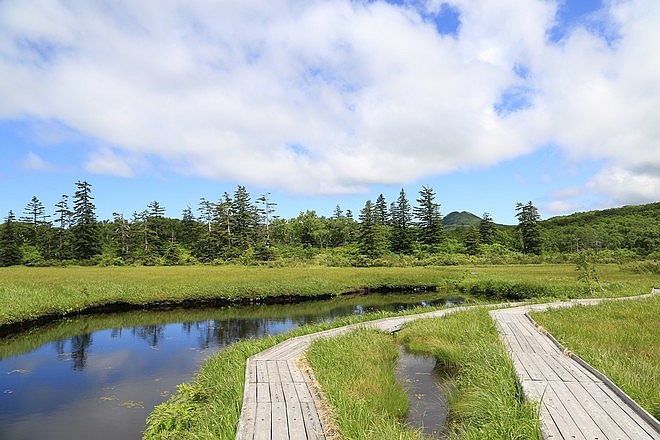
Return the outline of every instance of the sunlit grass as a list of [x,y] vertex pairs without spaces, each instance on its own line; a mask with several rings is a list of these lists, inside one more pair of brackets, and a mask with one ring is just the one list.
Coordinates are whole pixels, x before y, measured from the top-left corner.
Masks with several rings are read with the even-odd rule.
[[451,438],[464,439],[540,439],[540,432],[538,410],[535,404],[523,401],[512,363],[505,348],[499,338],[496,327],[485,309],[477,309],[452,314],[442,318],[414,321],[402,329],[397,338],[411,351],[435,356],[439,365],[452,375],[455,390],[450,399],[449,428]]
[[[511,293],[524,296],[555,296],[572,297],[580,295],[574,265],[520,265],[516,266],[487,266],[360,268],[309,267],[279,268],[235,266],[133,267],[0,268],[0,325],[19,322],[49,315],[64,315],[77,312],[91,307],[115,303],[123,303],[141,306],[149,303],[219,300],[231,302],[242,301],[264,301],[291,296],[308,297],[340,294],[366,288],[376,289],[431,288],[448,291],[457,290],[483,295],[483,286],[495,286],[494,298]],[[621,296],[647,293],[654,284],[660,284],[660,276],[624,273],[615,266],[598,266],[599,276],[602,282],[597,293],[604,296]]]
[[563,344],[607,376],[656,418],[660,418],[660,295],[651,298],[631,301],[619,301],[605,302],[597,306],[577,306],[567,309],[557,309],[544,312],[532,312],[532,317],[549,331]]
[[405,426],[405,416],[409,406],[406,394],[401,385],[396,381],[395,370],[397,365],[398,349],[392,336],[372,330],[359,330],[347,335],[314,341],[307,354],[307,358],[329,402],[341,439],[422,439],[421,432]]
[[[211,356],[191,383],[183,385],[169,400],[157,406],[148,418],[144,439],[184,438],[207,439],[234,439],[242,405],[246,360],[251,356],[289,338],[345,325],[397,315],[390,312],[379,312],[361,316],[353,316],[340,318],[328,323],[303,326],[286,333],[264,338],[240,341]],[[418,308],[402,313],[411,314],[429,311],[428,308]],[[398,438],[385,436],[379,438]]]

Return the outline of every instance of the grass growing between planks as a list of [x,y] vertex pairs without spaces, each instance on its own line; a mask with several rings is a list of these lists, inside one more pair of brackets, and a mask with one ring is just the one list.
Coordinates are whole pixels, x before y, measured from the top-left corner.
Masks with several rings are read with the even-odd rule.
[[543,312],[532,312],[531,316],[569,349],[577,354],[608,377],[657,419],[660,419],[660,345],[658,338],[660,327],[660,296],[656,295],[646,299],[605,302],[596,306],[576,306],[566,309],[556,309]]
[[361,329],[346,335],[314,341],[307,353],[307,358],[331,406],[337,429],[343,439],[422,439],[421,434],[405,425],[404,421],[408,406],[407,395],[395,377],[398,353],[397,346],[392,336],[372,330]]
[[[573,265],[545,265],[488,266],[347,268],[314,266],[287,268],[232,266],[129,267],[88,267],[40,268],[20,267],[0,268],[0,326],[52,315],[63,316],[76,313],[92,307],[116,303],[124,303],[139,306],[162,302],[175,303],[194,301],[222,300],[229,302],[251,301],[260,302],[290,296],[309,297],[335,295],[365,288],[390,290],[420,288],[435,288],[448,291],[457,291],[494,300],[547,297],[574,297],[582,295]],[[616,265],[597,267],[601,283],[597,288],[596,296],[622,296],[646,293],[656,284],[660,284],[660,276],[622,272]]]
[[399,341],[411,351],[435,356],[439,365],[453,372],[455,391],[449,399],[450,409],[448,421],[451,438],[466,439],[541,439],[537,404],[522,401],[522,393],[516,380],[513,365],[504,346],[500,340],[495,325],[484,308],[450,314],[442,318],[417,320],[404,327],[398,334]]

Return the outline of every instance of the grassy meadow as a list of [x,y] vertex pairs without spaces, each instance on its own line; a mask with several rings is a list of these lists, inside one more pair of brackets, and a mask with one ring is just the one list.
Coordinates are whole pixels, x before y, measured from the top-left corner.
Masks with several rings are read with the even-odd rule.
[[660,296],[656,295],[647,299],[628,301],[605,302],[597,306],[579,306],[568,309],[556,309],[544,312],[533,312],[532,317],[555,336],[560,342],[607,376],[657,419],[660,419],[660,345],[658,338],[660,327]]
[[[460,292],[493,300],[502,300],[544,297],[576,297],[585,295],[583,287],[577,280],[575,267],[571,265],[547,265],[347,268],[314,266],[278,268],[270,267],[219,266],[133,267],[73,267],[54,268],[18,267],[0,268],[0,326],[48,316],[63,316],[77,313],[89,308],[111,304],[126,304],[138,307],[156,303],[179,303],[217,300],[230,302],[264,302],[281,300],[291,296],[303,297],[332,296],[367,288],[391,290],[404,289],[430,289]],[[646,293],[655,285],[660,285],[660,276],[625,272],[615,265],[598,266],[601,283],[594,294],[600,296],[625,296]]]
[[[394,290],[403,289],[435,290],[473,296],[489,301],[530,299],[536,301],[587,296],[587,289],[579,280],[574,265],[540,265],[347,268],[311,266],[305,267],[190,266],[160,267],[86,267],[40,268],[20,267],[0,268],[0,327],[42,318],[73,315],[98,306],[121,304],[142,307],[157,304],[180,305],[205,301],[238,302],[276,302],[292,298],[325,297],[368,289]],[[392,361],[392,348],[401,342],[414,351],[432,354],[449,368],[456,371],[457,390],[451,405],[452,435],[456,438],[534,438],[538,433],[537,415],[533,407],[521,403],[510,364],[485,311],[451,314],[443,319],[414,322],[401,332],[398,341],[388,335],[358,334],[365,341],[374,340],[373,360],[364,361],[364,349],[356,351],[357,362],[371,371],[383,370],[389,378]],[[377,319],[391,314],[379,313],[361,317],[343,318],[326,324],[305,326],[285,334],[256,340],[241,341],[210,357],[190,384],[181,385],[178,393],[155,409],[149,418],[144,438],[210,438],[233,439],[242,401],[245,359],[289,337],[369,319]],[[601,297],[638,295],[660,285],[660,276],[623,270],[619,265],[597,265],[599,283],[591,295]],[[399,420],[404,403],[396,403],[390,408],[373,408],[361,415],[368,418],[381,411],[378,426],[354,438],[381,438],[384,433],[391,438],[419,438],[419,433],[402,426]],[[312,350],[310,358],[319,377],[327,381],[327,390],[346,379],[347,367],[333,373],[341,375],[333,379],[328,375],[338,369],[330,362],[340,349],[338,344],[360,345],[339,339]],[[650,374],[657,387],[657,350],[657,345],[647,353],[646,348],[634,348],[655,362],[656,370],[649,368],[636,374]],[[581,355],[581,350],[558,330],[557,336]],[[388,380],[380,380],[388,393],[397,394]],[[367,384],[364,395],[377,395],[371,384]],[[634,321],[639,309],[624,319]],[[345,405],[345,411],[355,414],[358,410]],[[339,421],[341,404],[334,414]],[[624,330],[634,336],[637,330]],[[625,307],[636,302],[626,301]],[[72,331],[58,328],[58,332]]]
[[453,394],[449,397],[450,409],[448,418],[450,437],[456,439],[540,439],[538,410],[535,404],[522,402],[512,363],[485,308],[449,314],[443,318],[418,320],[407,325],[395,336],[364,330],[335,338],[315,341],[308,352],[307,358],[328,400],[338,431],[342,438],[359,440],[388,438],[397,439],[424,439],[420,431],[407,426],[404,422],[408,405],[405,394],[395,377],[395,369],[397,362],[397,344],[402,343],[409,351],[435,356],[438,364],[451,379],[455,387]]

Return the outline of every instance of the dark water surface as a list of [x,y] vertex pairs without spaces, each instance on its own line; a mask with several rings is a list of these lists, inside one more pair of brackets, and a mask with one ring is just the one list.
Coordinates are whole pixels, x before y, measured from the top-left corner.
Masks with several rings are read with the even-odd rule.
[[373,295],[297,304],[169,311],[165,312],[145,311],[68,319],[0,340],[0,440],[43,439],[140,439],[146,418],[153,408],[174,393],[178,384],[191,380],[205,358],[237,340],[277,334],[307,323],[326,321],[337,317],[377,310],[404,310],[413,306],[443,305],[449,300],[438,293],[422,295]]
[[400,346],[397,373],[397,378],[406,390],[410,404],[409,410],[406,416],[406,423],[411,427],[421,429],[425,436],[444,439],[448,438],[447,421],[448,408],[447,397],[451,391],[449,378],[436,369],[436,359],[432,356],[425,356],[408,353],[404,348]]

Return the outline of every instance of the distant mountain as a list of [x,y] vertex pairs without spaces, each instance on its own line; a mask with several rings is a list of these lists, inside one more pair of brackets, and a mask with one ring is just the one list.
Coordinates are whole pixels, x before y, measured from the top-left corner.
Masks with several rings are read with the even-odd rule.
[[449,230],[458,228],[467,227],[477,227],[478,229],[481,219],[481,218],[469,212],[465,211],[459,212],[455,211],[450,213],[443,218],[443,222],[445,229]]

